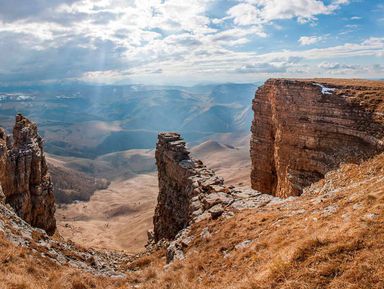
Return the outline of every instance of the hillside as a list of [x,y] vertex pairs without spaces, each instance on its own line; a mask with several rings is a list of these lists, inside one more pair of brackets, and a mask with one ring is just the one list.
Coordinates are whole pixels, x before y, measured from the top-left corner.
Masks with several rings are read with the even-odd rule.
[[68,168],[66,163],[62,160],[55,158],[51,156],[47,156],[48,167],[54,184],[54,191],[55,199],[57,203],[70,203],[74,201],[87,201],[91,197],[94,192],[98,190],[107,188],[110,182],[106,179],[95,178],[79,171],[74,169]]
[[32,253],[30,247],[16,248],[14,244],[4,239],[8,221],[3,215],[1,230],[1,257],[2,263],[0,279],[6,288],[192,288],[353,288],[380,288],[384,286],[382,275],[384,248],[381,241],[384,237],[383,227],[384,223],[383,209],[384,195],[384,155],[380,154],[374,158],[357,165],[349,164],[327,174],[325,178],[308,189],[302,197],[291,199],[283,203],[237,213],[231,218],[199,222],[193,228],[193,240],[189,245],[184,260],[174,262],[164,270],[165,260],[165,251],[160,251],[120,265],[127,277],[122,278],[98,277],[67,265],[58,265],[37,253]]
[[[155,260],[139,274],[143,288],[304,288],[382,288],[384,284],[382,277],[384,260],[384,247],[381,241],[384,236],[383,226],[384,222],[384,155],[382,154],[359,165],[344,165],[336,171],[328,173],[325,178],[308,189],[303,197],[291,199],[281,204],[241,212],[230,218],[217,221],[204,221],[195,225],[192,234],[194,238],[188,245],[184,260],[175,262],[165,272],[159,270],[159,266]],[[149,272],[161,272],[148,281],[144,276]]]
[[[244,136],[244,141],[240,143],[237,143],[230,139],[224,139],[228,144],[212,140],[209,140],[191,148],[191,155],[199,159],[202,159],[207,166],[215,171],[218,175],[223,177],[226,184],[240,186],[250,186],[250,181],[251,163],[249,157],[249,138]],[[231,146],[232,143],[238,144],[240,146]]]

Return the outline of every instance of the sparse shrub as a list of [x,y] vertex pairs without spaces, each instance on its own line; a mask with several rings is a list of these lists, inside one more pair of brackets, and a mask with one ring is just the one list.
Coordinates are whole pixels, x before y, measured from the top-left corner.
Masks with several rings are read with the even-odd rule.
[[77,280],[75,281],[73,281],[72,284],[72,289],[87,289],[87,286],[82,283],[81,281]]
[[286,279],[287,273],[291,265],[287,260],[283,260],[283,258],[279,257],[272,261],[269,268],[270,272],[270,279],[271,279],[276,282],[280,282]]
[[305,241],[301,246],[297,248],[292,257],[293,260],[297,262],[302,262],[306,260],[309,256],[315,254],[316,250],[320,247],[325,245],[327,243],[324,241],[322,241],[317,238],[316,238]]
[[150,265],[153,259],[154,258],[149,256],[145,256],[135,260],[128,265],[128,269],[132,270],[136,270],[144,268]]

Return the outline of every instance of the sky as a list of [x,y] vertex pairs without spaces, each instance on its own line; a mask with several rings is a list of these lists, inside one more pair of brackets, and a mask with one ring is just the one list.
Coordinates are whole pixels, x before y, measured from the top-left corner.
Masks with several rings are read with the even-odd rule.
[[241,82],[256,82],[272,77],[315,77],[384,78],[384,1],[378,0],[195,0],[0,0],[0,85],[11,85],[69,81],[76,81],[105,84],[127,84],[131,83],[181,85],[192,85],[202,83]]

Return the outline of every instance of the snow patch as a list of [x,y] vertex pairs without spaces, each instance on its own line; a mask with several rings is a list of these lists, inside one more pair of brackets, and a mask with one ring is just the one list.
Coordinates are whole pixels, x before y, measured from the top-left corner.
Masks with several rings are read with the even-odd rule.
[[326,87],[321,84],[317,83],[313,83],[313,84],[318,86],[322,88],[321,89],[322,94],[332,94],[333,91],[335,91],[335,88],[330,88]]

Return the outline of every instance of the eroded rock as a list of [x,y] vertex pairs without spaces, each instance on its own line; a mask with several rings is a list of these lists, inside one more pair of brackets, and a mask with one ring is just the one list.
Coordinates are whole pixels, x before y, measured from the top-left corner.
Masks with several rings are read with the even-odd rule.
[[184,252],[191,240],[189,234],[191,225],[208,219],[216,219],[222,217],[228,218],[233,216],[233,211],[260,207],[279,199],[270,195],[262,194],[251,189],[243,189],[225,186],[222,178],[215,175],[214,171],[207,169],[201,161],[191,158],[180,135],[176,133],[160,133],[158,139],[156,154],[156,162],[158,167],[159,189],[158,201],[154,217],[154,234],[150,236],[148,246],[167,244],[167,261],[184,258]]
[[43,150],[43,140],[38,134],[36,125],[18,113],[13,131],[13,139],[7,135],[4,129],[0,129],[0,181],[5,198],[5,202],[10,205],[21,218],[33,226],[43,229],[49,234],[53,234],[56,229],[56,221],[54,216],[55,210],[55,201],[53,193],[53,187],[47,166]]

